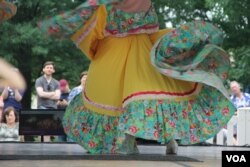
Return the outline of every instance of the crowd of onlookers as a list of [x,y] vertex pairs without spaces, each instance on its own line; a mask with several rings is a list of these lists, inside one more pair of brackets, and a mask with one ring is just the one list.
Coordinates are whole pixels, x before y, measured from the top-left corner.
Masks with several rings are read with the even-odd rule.
[[[19,90],[15,88],[12,88],[7,86],[7,87],[2,88],[0,92],[1,93],[0,100],[0,141],[20,141],[20,138],[18,133],[19,125],[19,116],[18,112],[20,111],[22,107],[21,102],[24,92],[24,90]],[[16,68],[13,68],[14,71],[19,72]]]
[[[64,78],[59,81],[52,77],[55,70],[55,66],[52,61],[48,61],[43,64],[42,74],[38,79],[37,77],[35,84],[35,88],[37,96],[37,109],[65,109],[73,98],[82,91],[87,77],[87,72],[82,72],[80,75],[80,84],[71,90],[68,81]],[[13,88],[9,87],[5,87],[0,89],[0,141],[20,141],[25,140],[25,137],[20,137],[18,133],[19,125],[19,113],[22,108],[21,101],[26,90],[20,90]],[[67,141],[66,136],[60,136],[56,137],[56,141]],[[16,69],[12,69],[14,70],[19,71]],[[30,139],[27,137],[28,141]]]
[[[52,61],[48,61],[43,64],[42,74],[38,79],[37,77],[35,84],[35,88],[37,96],[37,109],[65,109],[73,98],[78,94],[82,92],[87,76],[87,72],[82,72],[80,75],[80,84],[71,90],[68,81],[64,78],[59,81],[52,77],[55,70],[55,66]],[[18,135],[19,121],[19,113],[22,108],[21,101],[26,90],[20,90],[13,88],[9,87],[0,88],[0,137],[0,141],[18,141],[26,139],[22,138]],[[241,88],[239,83],[233,80],[230,84],[231,94],[232,92],[231,99],[232,103],[235,105],[236,109],[243,107],[250,107],[250,94],[241,91]],[[235,125],[234,136],[234,145],[237,145],[237,125]],[[67,141],[66,136],[58,136],[56,141]],[[17,72],[17,69],[12,69]]]

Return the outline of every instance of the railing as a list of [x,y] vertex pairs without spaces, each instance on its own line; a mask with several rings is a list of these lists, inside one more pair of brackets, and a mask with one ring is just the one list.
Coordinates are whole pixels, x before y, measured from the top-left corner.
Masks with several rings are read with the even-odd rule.
[[[216,143],[214,144],[223,145],[237,145],[239,146],[250,145],[250,108],[242,108],[238,109],[237,115],[233,116],[227,125],[227,129],[223,129],[215,136],[216,138]],[[237,125],[237,144],[233,143],[234,138],[233,137],[234,127],[236,123]],[[206,141],[209,143],[212,143],[213,145],[213,138],[210,139]],[[224,137],[226,134],[226,143],[224,139]]]
[[[65,110],[37,110],[32,109],[28,110],[21,110],[20,114],[19,135],[37,135],[41,136],[43,142],[43,136],[48,135],[65,135],[63,129],[61,122]],[[229,146],[234,145],[233,140],[234,125],[237,124],[237,145],[239,146],[250,145],[250,108],[242,108],[238,110],[238,114],[234,116],[230,120],[227,125],[227,129],[222,129],[216,136],[216,144],[212,138],[206,141],[209,143],[221,145],[227,145]],[[224,135],[226,135],[227,141],[224,140]]]
[[44,139],[44,135],[65,135],[62,124],[62,119],[65,111],[63,110],[45,109],[47,110],[35,109],[29,109],[27,110],[22,110],[20,111],[19,130],[19,135],[23,135],[28,136],[28,135],[35,136],[41,136],[41,140],[43,143]]

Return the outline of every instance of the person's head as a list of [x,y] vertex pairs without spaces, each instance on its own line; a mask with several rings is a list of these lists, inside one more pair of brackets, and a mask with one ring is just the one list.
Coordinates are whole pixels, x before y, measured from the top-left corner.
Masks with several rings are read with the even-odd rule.
[[7,124],[12,124],[19,121],[17,112],[16,111],[14,107],[8,107],[4,110],[3,115],[3,119],[2,117],[3,121],[1,121]]
[[240,94],[241,93],[241,89],[240,84],[236,81],[232,81],[230,84],[230,88],[233,94],[236,95]]
[[60,91],[64,93],[64,92],[68,92],[69,90],[69,85],[67,80],[66,79],[62,79],[59,81],[60,87]]
[[52,76],[52,75],[55,71],[55,66],[53,61],[48,61],[44,63],[42,73],[43,71],[43,75],[44,74],[47,76]]
[[82,86],[84,86],[87,78],[87,71],[85,71],[81,73],[80,76],[80,81]]

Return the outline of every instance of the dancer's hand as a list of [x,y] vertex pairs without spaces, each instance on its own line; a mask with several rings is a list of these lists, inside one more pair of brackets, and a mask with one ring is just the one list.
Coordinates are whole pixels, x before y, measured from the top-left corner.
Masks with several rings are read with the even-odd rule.
[[24,90],[26,86],[25,80],[24,79],[20,72],[16,72],[16,71],[12,69],[16,69],[15,68],[2,59],[0,59],[0,68],[1,66],[0,75],[0,86],[4,87],[7,86],[13,87],[22,90]]

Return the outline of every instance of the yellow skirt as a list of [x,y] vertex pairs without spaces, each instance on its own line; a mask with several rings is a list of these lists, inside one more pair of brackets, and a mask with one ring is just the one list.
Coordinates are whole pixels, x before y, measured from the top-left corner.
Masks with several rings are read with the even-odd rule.
[[199,93],[201,86],[200,84],[178,80],[164,76],[157,71],[150,63],[150,51],[157,40],[159,38],[170,31],[166,29],[150,35],[146,34],[131,35],[124,37],[119,37],[105,36],[104,31],[106,24],[106,11],[104,7],[100,7],[98,10],[86,24],[72,36],[72,39],[82,52],[92,60],[89,69],[85,89],[83,93],[84,105],[89,109],[98,113],[113,116],[119,116],[128,103],[135,100],[146,99],[170,99],[178,101],[181,100],[189,100]]
[[95,56],[90,65],[89,71],[84,93],[85,105],[88,108],[99,113],[114,116],[118,116],[126,105],[131,101],[141,99],[171,99],[180,100],[189,99],[199,92],[200,86],[194,83],[168,78],[159,73],[150,63],[150,57],[149,53],[152,46],[152,42],[149,35],[145,34],[133,35],[122,38],[108,37],[99,41]]

